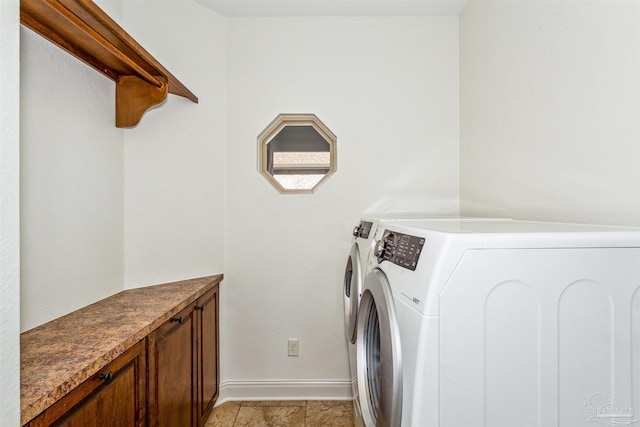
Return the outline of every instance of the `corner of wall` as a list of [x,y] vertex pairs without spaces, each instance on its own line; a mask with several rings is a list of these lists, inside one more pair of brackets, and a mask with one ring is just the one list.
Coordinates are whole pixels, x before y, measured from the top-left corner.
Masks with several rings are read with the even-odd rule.
[[122,290],[123,232],[122,208],[123,188],[123,131],[115,127],[114,82],[24,26],[21,30],[20,63],[20,133],[21,311],[21,329],[29,329]]
[[[153,2],[153,19],[149,19],[149,2],[126,2],[123,9],[124,28],[170,71],[198,96],[199,104],[171,94],[162,108],[148,111],[138,126],[126,130],[124,138],[124,218],[125,236],[124,263],[125,289],[223,272],[224,265],[226,142],[226,19],[191,0]],[[171,26],[176,31],[157,31]]]
[[0,4],[0,192],[0,234],[2,242],[0,246],[0,376],[2,383],[0,390],[0,426],[18,426],[20,418],[20,349],[19,344],[20,322],[20,272],[19,181],[20,175],[19,154],[19,118],[20,112],[19,87],[19,0],[2,0]]

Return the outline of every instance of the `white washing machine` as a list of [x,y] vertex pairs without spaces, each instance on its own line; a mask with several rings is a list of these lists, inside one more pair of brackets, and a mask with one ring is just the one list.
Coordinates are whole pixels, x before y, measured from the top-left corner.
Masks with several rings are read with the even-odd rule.
[[364,214],[359,223],[353,231],[353,240],[345,268],[343,294],[344,303],[345,329],[347,339],[354,411],[355,426],[360,427],[364,426],[360,404],[357,377],[356,352],[356,340],[357,314],[365,276],[366,272],[367,260],[375,242],[373,238],[378,222],[384,220],[388,222],[399,221],[407,221],[425,218],[436,220],[444,217],[439,218],[432,215],[421,213],[379,213],[377,214]]
[[541,427],[612,425],[640,425],[640,254],[640,229],[517,221],[450,221],[380,222],[375,234],[376,246],[370,257],[357,318],[357,367],[362,417],[367,426],[410,427]]
[[[377,214],[364,214],[359,223],[353,231],[353,241],[345,268],[343,294],[344,303],[345,329],[347,340],[351,379],[355,423],[356,427],[360,427],[365,425],[360,407],[357,376],[356,350],[357,326],[357,316],[366,270],[369,255],[375,244],[374,235],[379,221],[392,222],[400,222],[421,220],[436,221],[448,221],[454,218],[450,216],[437,216],[425,213],[379,213]],[[474,221],[493,220],[478,218],[458,218],[459,221]]]
[[356,342],[357,313],[364,279],[366,273],[364,269],[367,264],[367,258],[372,247],[375,228],[374,221],[377,225],[377,220],[363,218],[353,232],[353,240],[345,269],[343,293],[345,322],[345,327],[348,349],[355,423],[356,427],[364,426],[362,419],[357,384],[357,373],[355,356]]

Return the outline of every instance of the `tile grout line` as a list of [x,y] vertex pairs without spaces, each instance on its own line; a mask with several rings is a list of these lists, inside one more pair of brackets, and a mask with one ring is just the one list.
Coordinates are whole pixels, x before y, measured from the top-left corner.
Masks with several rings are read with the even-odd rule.
[[236,423],[240,410],[242,407],[242,402],[240,402],[240,403],[237,410],[231,427],[235,427]]
[[307,423],[308,405],[309,401],[307,399],[305,402],[305,407],[304,422],[303,427],[307,427]]

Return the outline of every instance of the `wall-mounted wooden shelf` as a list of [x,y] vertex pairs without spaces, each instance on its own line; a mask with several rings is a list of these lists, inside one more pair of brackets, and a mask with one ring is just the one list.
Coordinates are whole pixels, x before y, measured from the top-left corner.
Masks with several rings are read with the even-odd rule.
[[90,0],[21,0],[21,23],[89,65],[112,80],[116,83],[116,127],[131,127],[137,124],[146,110],[162,102],[169,93],[185,97],[196,103],[199,99],[154,58],[101,9]]

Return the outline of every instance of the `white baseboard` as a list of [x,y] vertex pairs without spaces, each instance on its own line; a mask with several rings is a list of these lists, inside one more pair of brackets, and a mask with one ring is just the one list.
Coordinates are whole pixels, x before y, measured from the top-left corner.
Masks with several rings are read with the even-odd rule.
[[275,380],[230,380],[221,382],[219,398],[216,405],[229,401],[256,400],[352,400],[352,395],[351,381],[347,380],[323,380],[319,381],[315,380],[283,381]]

